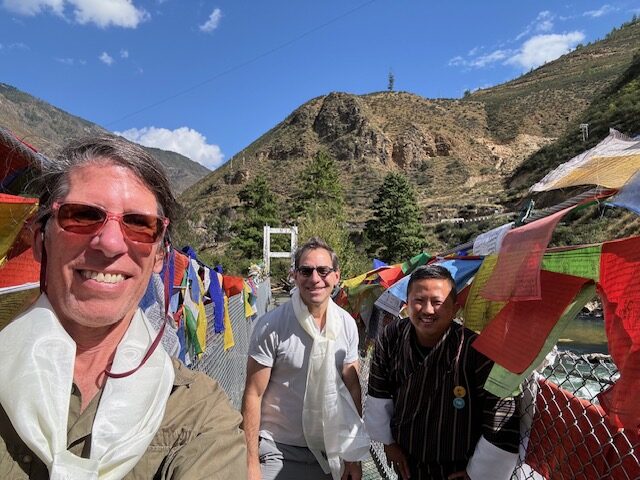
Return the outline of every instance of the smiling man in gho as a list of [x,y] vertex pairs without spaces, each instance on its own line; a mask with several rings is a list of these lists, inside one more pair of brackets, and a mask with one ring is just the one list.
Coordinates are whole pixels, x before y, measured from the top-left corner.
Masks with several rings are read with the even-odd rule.
[[517,412],[517,399],[512,397],[501,399],[485,391],[483,387],[494,363],[472,348],[471,343],[478,335],[453,320],[457,311],[455,282],[447,269],[436,265],[418,267],[411,275],[407,289],[409,318],[400,319],[387,325],[376,343],[370,371],[365,413],[365,423],[372,440],[383,442],[388,462],[403,480],[450,479],[510,479],[516,464],[519,440],[519,416]]

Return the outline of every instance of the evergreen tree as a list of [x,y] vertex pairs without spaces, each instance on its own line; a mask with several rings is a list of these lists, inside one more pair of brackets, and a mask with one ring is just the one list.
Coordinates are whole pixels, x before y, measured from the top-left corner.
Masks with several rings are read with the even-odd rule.
[[245,186],[237,195],[242,204],[243,218],[235,224],[233,229],[236,235],[230,246],[244,257],[257,259],[262,257],[263,235],[263,225],[278,226],[279,222],[277,205],[269,184],[264,176],[259,175]]
[[390,173],[385,178],[377,192],[377,196],[373,204],[374,216],[366,223],[365,232],[366,236],[370,243],[370,253],[378,256],[384,261],[393,263],[405,260],[420,252],[424,243],[424,237],[420,219],[421,215],[416,203],[416,192],[405,176],[400,173]]
[[358,251],[350,238],[348,229],[345,223],[334,218],[323,215],[322,212],[309,214],[298,223],[299,240],[303,242],[312,237],[321,237],[334,250],[339,259],[341,275],[342,280],[354,277],[369,270],[370,263],[363,251]]
[[302,172],[297,192],[294,196],[293,216],[298,218],[317,213],[339,219],[343,218],[344,197],[343,188],[340,180],[338,167],[333,158],[323,151],[319,151],[312,161]]

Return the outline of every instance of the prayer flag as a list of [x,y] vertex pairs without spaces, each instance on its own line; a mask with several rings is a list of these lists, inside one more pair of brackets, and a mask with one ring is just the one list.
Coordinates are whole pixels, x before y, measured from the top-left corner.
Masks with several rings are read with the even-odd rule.
[[480,294],[487,299],[495,301],[522,300],[535,300],[541,297],[540,282],[540,263],[555,228],[560,219],[575,207],[575,205],[528,224],[509,231],[505,236],[499,254],[497,264],[490,278]]
[[601,395],[601,403],[619,425],[632,429],[640,428],[640,404],[636,395],[640,390],[640,237],[633,237],[604,243],[602,247],[599,292],[602,300],[609,351],[620,373],[620,377],[613,388]]
[[542,287],[540,300],[518,301],[511,301],[505,306],[474,341],[473,346],[483,354],[513,373],[523,373],[538,355],[551,331],[567,307],[573,300],[586,283],[592,281],[584,278],[565,275],[552,272],[541,271]]
[[493,394],[502,398],[511,396],[518,393],[517,390],[527,376],[535,369],[542,364],[546,356],[552,349],[569,323],[575,318],[585,304],[595,296],[595,285],[592,283],[584,286],[570,305],[565,310],[561,317],[552,329],[549,335],[546,339],[542,348],[535,359],[524,372],[517,374],[509,371],[497,363],[495,363],[484,385],[484,389]]
[[581,246],[551,250],[547,250],[543,257],[541,266],[544,270],[591,279],[595,281],[599,281],[600,269],[600,260],[602,245]]
[[495,268],[498,258],[496,254],[485,257],[471,285],[464,308],[464,319],[466,327],[476,331],[482,331],[506,304],[506,302],[495,302],[488,300],[481,296],[481,292]]
[[640,169],[622,188],[619,193],[609,199],[606,203],[612,205],[628,209],[637,214],[640,215]]
[[36,198],[28,198],[5,194],[0,194],[0,266],[4,263],[10,250],[14,243],[18,238],[26,222],[37,210],[38,202]]
[[233,336],[232,326],[229,313],[229,299],[226,295],[224,298],[224,323],[225,327],[223,335],[223,347],[225,351],[226,351],[235,345],[234,334]]

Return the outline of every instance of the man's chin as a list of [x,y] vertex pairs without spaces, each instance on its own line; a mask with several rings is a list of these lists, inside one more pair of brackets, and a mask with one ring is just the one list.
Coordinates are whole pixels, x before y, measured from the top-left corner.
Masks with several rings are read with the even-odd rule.
[[313,305],[315,306],[320,305],[327,301],[328,297],[324,291],[315,293],[307,292],[302,298],[305,304],[309,305]]

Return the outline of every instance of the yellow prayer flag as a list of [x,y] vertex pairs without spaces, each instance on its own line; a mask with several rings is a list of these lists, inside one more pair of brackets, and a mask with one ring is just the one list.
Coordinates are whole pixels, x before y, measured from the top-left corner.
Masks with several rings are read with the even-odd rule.
[[351,279],[346,280],[342,282],[342,287],[346,289],[353,288],[359,285],[367,278],[368,272],[367,272]]
[[637,153],[629,155],[605,156],[593,157],[583,164],[570,171],[564,176],[548,186],[546,190],[565,188],[573,186],[594,184],[609,188],[613,188],[620,189],[640,168],[640,154]]
[[0,194],[0,267],[6,260],[7,254],[20,233],[26,221],[37,209],[37,199],[30,199],[4,194]]
[[464,311],[464,318],[466,327],[476,331],[481,331],[500,311],[505,306],[507,302],[498,302],[490,301],[482,297],[480,293],[490,277],[497,263],[498,255],[494,254],[485,257],[481,266],[475,276],[466,301]]
[[225,351],[234,346],[235,345],[234,334],[233,336],[232,326],[229,314],[229,299],[225,294],[224,299],[224,325],[225,327],[223,335],[223,347]]
[[252,307],[249,301],[249,296],[251,293],[251,288],[246,284],[248,283],[244,282],[243,291],[243,299],[245,315],[246,318],[251,318],[254,314],[253,308]]
[[199,302],[197,306],[198,310],[197,321],[197,328],[196,332],[199,344],[203,352],[206,351],[207,331],[207,319],[204,305],[203,300],[203,295],[205,291],[204,286],[202,281],[198,276],[198,280],[200,291],[201,292]]

